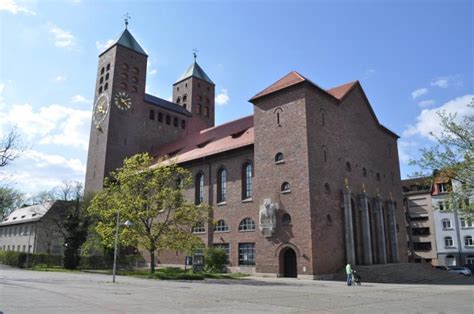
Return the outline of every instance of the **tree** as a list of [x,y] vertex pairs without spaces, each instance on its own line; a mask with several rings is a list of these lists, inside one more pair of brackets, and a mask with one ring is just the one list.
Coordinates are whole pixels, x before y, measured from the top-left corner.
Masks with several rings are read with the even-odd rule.
[[204,221],[207,208],[187,202],[184,196],[185,189],[191,184],[191,178],[188,172],[171,161],[160,160],[152,166],[152,158],[147,154],[138,154],[129,158],[125,159],[123,167],[114,172],[105,180],[104,189],[96,194],[89,209],[89,213],[98,218],[96,229],[106,247],[113,247],[117,214],[122,222],[128,220],[134,224],[130,227],[120,227],[119,239],[121,244],[134,246],[148,251],[151,259],[150,268],[152,274],[155,270],[155,251],[166,249],[189,252],[195,247],[202,244],[201,240],[191,233],[192,228],[197,222]]
[[0,168],[6,166],[13,161],[19,157],[24,150],[24,148],[21,142],[19,133],[14,127],[7,135],[0,139]]
[[24,199],[24,195],[20,192],[12,188],[4,186],[6,187],[0,187],[0,216],[1,222],[13,209],[20,207]]
[[[415,176],[430,175],[436,171],[438,175],[442,175],[446,176],[450,179],[460,183],[460,187],[451,191],[450,196],[451,200],[459,209],[461,214],[472,218],[474,214],[473,202],[465,201],[471,199],[474,192],[474,115],[465,115],[460,122],[456,122],[456,114],[449,114],[444,111],[439,111],[438,114],[441,120],[442,131],[440,135],[436,135],[432,132],[429,134],[436,139],[437,144],[432,147],[421,149],[421,157],[417,160],[411,160],[409,164],[418,166],[422,171],[414,174]],[[474,107],[474,101],[467,106]]]

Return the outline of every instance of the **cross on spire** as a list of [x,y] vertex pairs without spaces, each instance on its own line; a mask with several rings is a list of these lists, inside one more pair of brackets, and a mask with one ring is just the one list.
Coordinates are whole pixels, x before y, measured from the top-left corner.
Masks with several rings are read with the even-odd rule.
[[129,20],[130,18],[131,20],[131,17],[128,12],[124,15],[124,20],[126,29],[128,28]]
[[193,52],[194,61],[195,63],[197,58],[197,54],[199,51],[195,48],[194,47]]

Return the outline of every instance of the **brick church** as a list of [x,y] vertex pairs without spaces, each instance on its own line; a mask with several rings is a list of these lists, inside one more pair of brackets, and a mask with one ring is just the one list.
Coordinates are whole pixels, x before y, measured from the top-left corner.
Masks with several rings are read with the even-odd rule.
[[[297,72],[292,71],[250,98],[255,114],[215,126],[215,84],[195,60],[172,86],[172,102],[145,93],[147,54],[126,28],[115,42],[99,56],[86,176],[86,192],[102,189],[103,180],[109,172],[121,167],[124,158],[140,152],[148,152],[155,157],[166,156],[176,158],[179,164],[190,171],[195,183],[187,192],[188,201],[205,202],[213,207],[213,223],[198,225],[193,229],[207,246],[222,247],[228,254],[228,266],[230,270],[264,275],[306,278],[320,278],[338,272],[348,261],[354,265],[364,265],[403,262],[407,259],[406,240],[397,145],[398,136],[380,124],[359,82],[355,81],[328,89],[322,88]],[[157,256],[160,264],[184,264],[184,257],[174,252]]]

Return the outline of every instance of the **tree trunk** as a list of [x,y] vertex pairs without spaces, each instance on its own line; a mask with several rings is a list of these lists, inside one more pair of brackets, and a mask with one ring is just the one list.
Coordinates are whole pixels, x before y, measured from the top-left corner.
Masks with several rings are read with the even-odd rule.
[[153,273],[155,272],[155,251],[153,250],[148,251],[150,252],[150,272]]

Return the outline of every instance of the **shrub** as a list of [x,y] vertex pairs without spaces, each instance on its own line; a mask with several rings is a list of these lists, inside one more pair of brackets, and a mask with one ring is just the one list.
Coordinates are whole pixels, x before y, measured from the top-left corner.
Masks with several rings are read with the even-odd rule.
[[[31,267],[39,265],[45,265],[49,267],[56,266],[62,266],[62,255],[52,255],[41,253],[30,253],[28,257],[28,266]],[[5,251],[0,253],[0,263],[14,267],[21,268],[26,266],[27,257],[27,253],[23,252]]]
[[214,272],[224,272],[226,263],[227,263],[227,256],[226,252],[222,249],[216,248],[208,248],[205,252],[204,261],[205,267],[207,271]]

